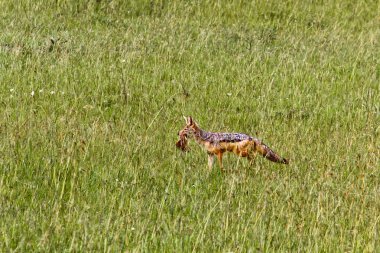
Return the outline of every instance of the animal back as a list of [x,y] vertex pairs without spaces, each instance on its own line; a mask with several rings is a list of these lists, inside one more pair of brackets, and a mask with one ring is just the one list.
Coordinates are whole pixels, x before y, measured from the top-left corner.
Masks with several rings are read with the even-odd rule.
[[202,136],[205,141],[209,141],[210,143],[215,144],[222,142],[226,142],[231,143],[240,142],[246,140],[250,140],[254,139],[250,136],[246,134],[240,133],[218,133],[208,132],[204,135],[206,136]]

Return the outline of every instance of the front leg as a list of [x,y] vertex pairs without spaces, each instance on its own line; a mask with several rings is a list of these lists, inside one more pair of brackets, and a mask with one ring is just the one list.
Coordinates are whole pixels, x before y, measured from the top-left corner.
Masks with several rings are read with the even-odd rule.
[[218,152],[220,153],[217,153],[218,160],[220,169],[223,171],[223,167],[222,160],[223,153],[222,152]]
[[209,153],[208,151],[208,164],[209,170],[212,170],[214,160],[214,156],[215,157],[213,153]]

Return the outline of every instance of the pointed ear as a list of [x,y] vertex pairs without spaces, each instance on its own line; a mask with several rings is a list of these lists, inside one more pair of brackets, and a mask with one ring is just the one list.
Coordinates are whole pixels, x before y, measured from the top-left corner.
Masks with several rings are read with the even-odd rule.
[[194,122],[191,116],[187,117],[183,116],[187,125],[192,125]]
[[191,116],[190,115],[187,119],[187,123],[188,125],[192,125],[193,124],[193,120]]

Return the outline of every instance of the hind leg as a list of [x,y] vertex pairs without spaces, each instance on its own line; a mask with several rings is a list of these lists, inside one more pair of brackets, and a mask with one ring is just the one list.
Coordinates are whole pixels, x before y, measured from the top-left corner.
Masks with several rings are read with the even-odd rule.
[[247,157],[247,158],[249,161],[249,165],[252,166],[255,164],[256,158],[255,160],[257,153],[255,152],[251,152]]

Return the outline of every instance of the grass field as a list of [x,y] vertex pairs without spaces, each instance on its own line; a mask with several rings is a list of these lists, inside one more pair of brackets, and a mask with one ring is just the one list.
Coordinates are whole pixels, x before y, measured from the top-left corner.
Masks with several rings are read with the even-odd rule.
[[[84,252],[88,251],[201,252],[378,252],[380,248],[380,8],[378,1],[224,1],[112,1],[36,0],[0,1],[0,252]],[[216,165],[211,173],[207,169],[207,155],[192,141],[191,152],[184,154],[175,148],[177,133],[184,125],[183,115],[191,115],[205,130],[249,133],[261,139],[280,154],[290,159],[290,166],[277,165],[259,157],[253,167],[245,160],[229,155],[223,161],[230,172],[222,174]]]

